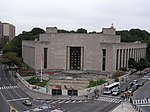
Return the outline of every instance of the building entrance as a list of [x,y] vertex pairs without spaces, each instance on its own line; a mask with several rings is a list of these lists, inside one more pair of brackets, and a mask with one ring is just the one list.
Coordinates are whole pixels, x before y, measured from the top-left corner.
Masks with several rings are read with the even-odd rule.
[[70,70],[80,70],[81,68],[81,47],[70,47]]

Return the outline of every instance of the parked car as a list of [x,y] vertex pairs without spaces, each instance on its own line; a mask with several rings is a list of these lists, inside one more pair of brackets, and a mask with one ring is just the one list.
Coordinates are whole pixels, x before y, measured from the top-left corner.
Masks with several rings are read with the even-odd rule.
[[32,102],[29,100],[25,100],[24,99],[23,104],[28,106],[32,106]]

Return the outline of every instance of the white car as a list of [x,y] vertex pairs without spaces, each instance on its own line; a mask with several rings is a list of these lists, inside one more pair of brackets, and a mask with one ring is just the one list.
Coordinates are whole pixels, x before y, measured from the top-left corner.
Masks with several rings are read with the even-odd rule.
[[52,112],[64,112],[64,111],[56,109],[52,110],[50,111]]
[[42,110],[43,109],[37,107],[31,110],[35,111],[33,112],[37,112]]
[[40,108],[44,110],[44,109],[48,109],[48,107],[46,106],[41,106]]
[[32,102],[29,100],[25,100],[24,99],[23,104],[28,106],[32,106]]
[[116,96],[116,95],[120,94],[120,89],[115,89],[112,91],[112,95]]

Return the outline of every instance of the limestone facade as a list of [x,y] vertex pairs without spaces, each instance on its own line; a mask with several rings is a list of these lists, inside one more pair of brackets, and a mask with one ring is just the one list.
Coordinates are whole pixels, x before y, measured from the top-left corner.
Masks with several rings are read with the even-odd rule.
[[103,28],[103,29],[102,33],[91,33],[93,34],[87,33],[88,34],[80,33],[57,33],[57,28],[55,27],[48,27],[46,30],[48,31],[44,34],[40,34],[40,36],[39,41],[35,40],[36,41],[23,41],[22,44],[22,56],[24,60],[24,62],[28,64],[31,67],[36,70],[42,69],[67,70],[97,70],[101,71],[114,72],[119,69],[123,67],[128,67],[128,59],[130,58],[134,58],[137,62],[141,58],[146,58],[146,50],[147,44],[145,43],[122,43],[119,35],[116,35],[116,31],[113,27],[107,28]]

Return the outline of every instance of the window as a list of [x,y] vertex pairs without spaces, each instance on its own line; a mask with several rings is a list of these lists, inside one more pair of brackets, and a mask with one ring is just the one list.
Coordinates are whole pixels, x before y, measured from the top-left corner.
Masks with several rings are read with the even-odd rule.
[[119,55],[118,57],[119,53],[119,49],[117,49],[116,60],[116,70],[118,70],[118,59]]
[[106,61],[106,49],[102,49],[103,56],[102,63],[102,70],[105,71]]
[[52,89],[52,95],[62,95],[62,90],[60,89]]
[[68,95],[73,96],[73,95],[76,96],[78,95],[78,91],[73,89],[72,90],[68,90]]
[[120,49],[120,69],[122,66],[122,49]]
[[44,48],[44,68],[47,68],[47,49],[49,48]]

